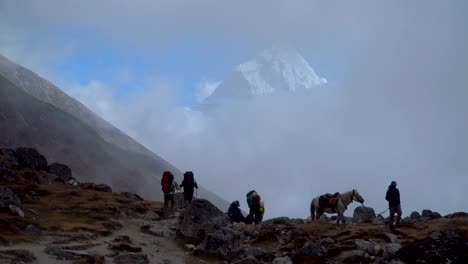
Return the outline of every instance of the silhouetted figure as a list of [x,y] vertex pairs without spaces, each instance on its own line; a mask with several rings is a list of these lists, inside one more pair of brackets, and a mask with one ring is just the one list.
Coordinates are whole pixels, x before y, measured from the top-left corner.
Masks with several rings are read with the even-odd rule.
[[188,171],[184,173],[184,178],[180,186],[184,188],[184,199],[186,203],[186,204],[190,204],[193,198],[194,193],[194,189],[197,188],[198,190],[198,186],[194,178],[194,175],[192,171]]
[[390,217],[389,224],[391,228],[393,226],[394,218],[395,213],[397,213],[396,226],[400,225],[401,218],[402,212],[401,208],[400,195],[399,191],[397,187],[397,183],[394,181],[392,181],[390,186],[388,188],[386,195],[386,199],[389,203]]

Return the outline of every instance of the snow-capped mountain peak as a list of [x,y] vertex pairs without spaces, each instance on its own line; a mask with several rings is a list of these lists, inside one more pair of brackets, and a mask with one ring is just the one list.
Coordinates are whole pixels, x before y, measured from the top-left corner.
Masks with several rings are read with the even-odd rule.
[[208,104],[218,104],[229,100],[246,98],[257,95],[264,95],[278,91],[288,91],[293,92],[301,90],[307,90],[327,83],[326,79],[319,76],[304,58],[295,49],[274,47],[262,52],[253,59],[237,66],[234,72],[225,80],[216,89],[204,102]]

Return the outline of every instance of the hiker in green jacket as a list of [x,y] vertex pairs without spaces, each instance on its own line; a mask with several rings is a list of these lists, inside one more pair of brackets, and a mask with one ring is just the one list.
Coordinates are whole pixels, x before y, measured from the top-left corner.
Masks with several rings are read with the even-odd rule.
[[166,218],[168,214],[168,206],[170,201],[171,203],[171,213],[174,209],[174,205],[175,203],[174,198],[174,194],[175,190],[179,190],[181,189],[179,185],[175,180],[173,174],[169,171],[165,171],[163,174],[161,181],[162,190],[164,194],[164,214]]

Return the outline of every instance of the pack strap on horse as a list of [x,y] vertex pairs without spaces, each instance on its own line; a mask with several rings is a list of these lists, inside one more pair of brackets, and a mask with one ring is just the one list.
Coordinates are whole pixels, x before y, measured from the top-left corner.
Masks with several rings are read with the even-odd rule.
[[319,204],[321,208],[335,208],[340,198],[340,194],[341,193],[337,192],[333,194],[331,194],[327,193],[319,197]]

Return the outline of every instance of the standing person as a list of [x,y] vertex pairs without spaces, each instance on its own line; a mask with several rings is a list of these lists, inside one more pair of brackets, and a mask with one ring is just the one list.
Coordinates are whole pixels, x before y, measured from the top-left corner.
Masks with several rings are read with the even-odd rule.
[[194,178],[194,175],[192,171],[188,171],[184,173],[184,178],[180,186],[184,188],[184,199],[186,203],[186,204],[190,204],[193,198],[194,190],[194,188],[197,188],[198,190],[198,186]]
[[167,217],[169,208],[168,209],[169,203],[170,201],[171,203],[171,211],[175,210],[174,209],[174,194],[175,190],[180,190],[180,188],[178,184],[175,180],[173,174],[169,171],[165,171],[163,174],[161,181],[162,190],[164,194],[164,216]]
[[258,225],[262,220],[263,217],[261,211],[261,197],[254,189],[246,194],[246,198],[250,211],[249,209],[249,214],[246,219],[246,224],[250,224],[253,222]]
[[400,197],[400,193],[397,187],[397,185],[396,181],[392,181],[386,193],[386,197],[385,197],[389,204],[390,216],[389,224],[391,228],[392,226],[393,228],[394,216],[396,212],[397,214],[396,225],[399,226],[400,224],[402,212],[401,208]]

